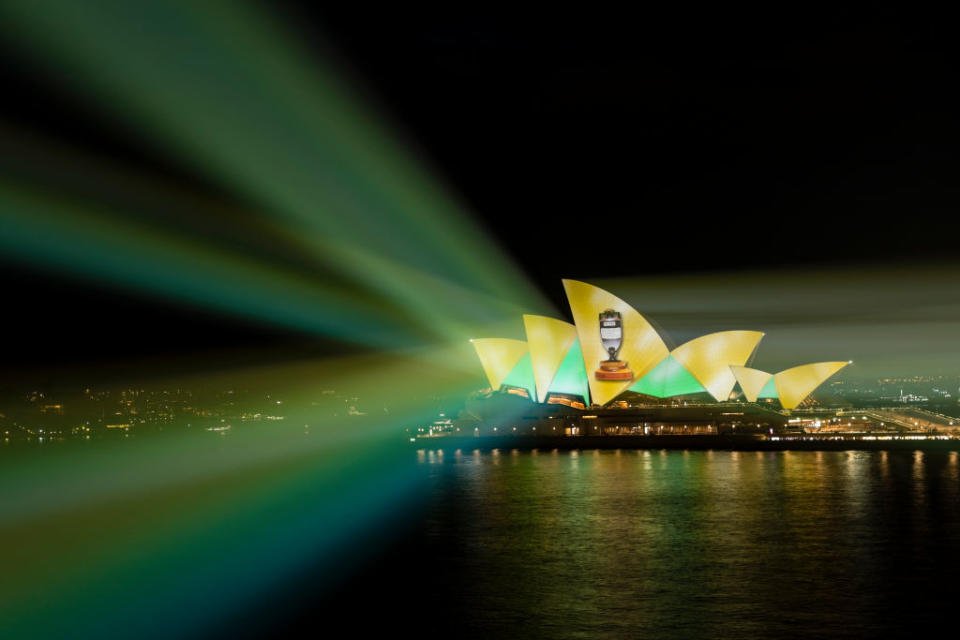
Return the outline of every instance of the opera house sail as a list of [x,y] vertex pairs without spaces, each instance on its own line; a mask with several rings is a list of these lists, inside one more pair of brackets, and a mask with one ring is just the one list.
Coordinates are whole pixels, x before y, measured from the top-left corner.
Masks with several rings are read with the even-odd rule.
[[524,315],[522,319],[526,339],[488,338],[471,340],[492,391],[505,389],[541,404],[560,398],[582,398],[582,406],[604,407],[628,391],[660,399],[703,393],[717,402],[725,402],[737,395],[736,387],[748,402],[778,401],[784,410],[796,409],[822,384],[850,362],[845,360],[800,365],[772,374],[749,366],[765,333],[754,330],[722,331],[701,336],[670,350],[659,333],[647,319],[624,300],[594,285],[574,280],[562,280],[574,323],[539,315]]

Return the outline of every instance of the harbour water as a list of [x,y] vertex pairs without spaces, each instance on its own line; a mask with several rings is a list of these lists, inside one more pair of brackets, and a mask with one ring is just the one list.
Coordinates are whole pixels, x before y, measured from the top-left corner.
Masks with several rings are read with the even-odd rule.
[[410,453],[428,477],[422,511],[413,515],[404,539],[325,605],[325,615],[332,616],[359,598],[384,613],[352,622],[363,629],[409,628],[415,635],[500,638],[741,637],[889,637],[921,633],[951,619],[960,593],[960,463],[957,453],[857,451],[843,452],[631,451],[481,452],[424,450]]

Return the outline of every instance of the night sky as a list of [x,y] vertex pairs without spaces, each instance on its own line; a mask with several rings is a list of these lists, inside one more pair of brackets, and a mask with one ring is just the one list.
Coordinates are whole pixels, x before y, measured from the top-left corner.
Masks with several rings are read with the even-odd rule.
[[[563,310],[562,276],[597,281],[720,273],[727,288],[734,285],[739,273],[861,268],[886,274],[917,265],[951,263],[955,257],[960,131],[950,21],[892,11],[809,13],[698,12],[649,10],[631,15],[523,12],[419,11],[406,7],[372,10],[347,3],[321,10],[309,4],[279,3],[276,15],[290,23],[291,36],[338,65],[360,95],[382,114],[431,171],[498,240],[547,297]],[[124,361],[240,347],[333,350],[338,346],[65,277],[4,262],[6,336],[3,375],[8,382],[25,369]],[[106,156],[216,200],[229,202],[229,196],[151,152],[75,94],[62,89],[12,51],[0,48],[9,63],[0,66],[7,96],[0,107],[3,126],[16,131],[33,131]],[[928,299],[955,303],[950,280],[941,277]],[[15,171],[18,159],[5,152],[0,171]]]

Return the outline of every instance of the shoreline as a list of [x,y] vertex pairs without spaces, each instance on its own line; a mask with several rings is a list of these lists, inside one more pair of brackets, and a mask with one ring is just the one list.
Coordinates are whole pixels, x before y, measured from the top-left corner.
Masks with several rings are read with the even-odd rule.
[[918,451],[941,452],[960,451],[960,438],[940,439],[918,439],[901,437],[881,440],[858,437],[845,437],[802,436],[773,439],[761,436],[717,435],[645,436],[621,435],[617,436],[449,436],[419,437],[409,443],[414,449],[437,450],[530,450],[633,449],[760,451],[843,451],[852,450],[875,451]]

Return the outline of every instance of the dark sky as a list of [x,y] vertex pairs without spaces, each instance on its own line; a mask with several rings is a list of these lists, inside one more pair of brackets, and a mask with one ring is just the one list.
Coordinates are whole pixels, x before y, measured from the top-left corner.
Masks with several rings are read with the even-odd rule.
[[[910,260],[954,255],[955,240],[944,232],[958,205],[958,106],[952,80],[957,72],[948,53],[953,38],[935,18],[892,13],[768,14],[699,14],[681,10],[674,14],[543,16],[412,15],[404,10],[372,25],[349,15],[327,15],[329,30],[372,89],[426,149],[435,163],[539,282],[570,274],[585,277],[813,262]],[[594,238],[593,246],[572,249],[571,236]]]
[[[648,11],[628,15],[530,12],[418,11],[404,6],[376,11],[346,2],[334,8],[287,2],[276,5],[278,14],[291,22],[294,35],[337,63],[476,216],[481,219],[558,308],[563,308],[561,277],[588,279],[857,263],[903,265],[955,257],[960,125],[950,22],[933,15],[906,14],[890,10],[810,12]],[[300,337],[47,274],[5,264],[4,280],[12,305],[3,314],[12,340],[5,346],[7,379],[26,366],[147,358],[196,350],[297,343]],[[8,93],[0,112],[7,126],[41,132],[220,198],[228,197],[137,145],[80,100],[26,69],[13,53],[1,76]]]

